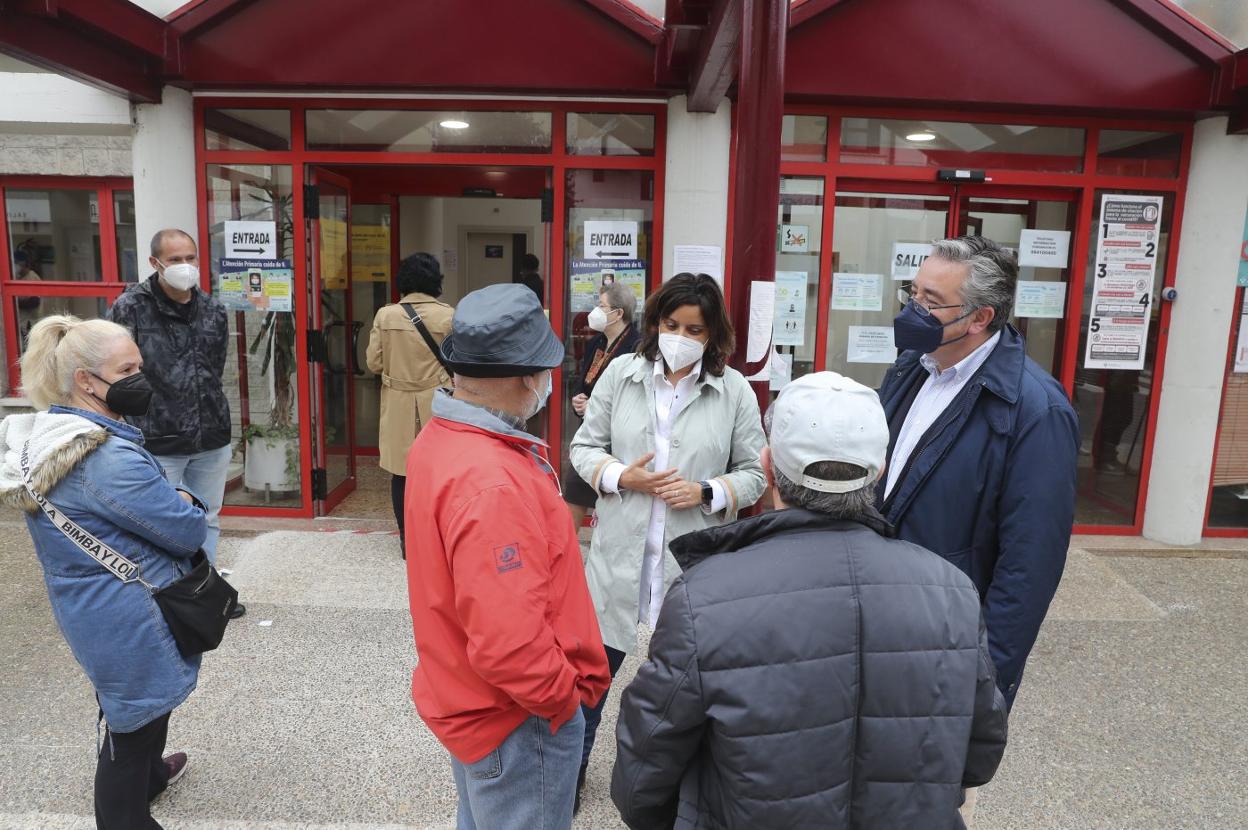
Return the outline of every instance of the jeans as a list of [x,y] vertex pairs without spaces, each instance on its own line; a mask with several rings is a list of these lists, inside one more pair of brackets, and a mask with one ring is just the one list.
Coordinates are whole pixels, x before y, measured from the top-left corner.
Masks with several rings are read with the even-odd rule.
[[[609,686],[595,707],[590,707],[583,704],[581,708],[585,718],[585,732],[581,762],[581,768],[588,765],[609,691]],[[605,645],[610,675],[612,679],[616,676],[626,656],[624,652]]]
[[167,713],[132,733],[107,733],[98,758],[94,789],[95,814],[97,830],[161,830],[161,825],[150,816],[149,803],[167,787],[168,773],[163,760],[170,714]]
[[497,748],[475,763],[465,764],[452,757],[452,767],[458,795],[457,830],[568,830],[571,826],[584,727],[583,716],[579,710],[552,736],[548,720],[534,716],[521,723]]
[[220,528],[219,514],[223,503],[227,472],[232,453],[232,445],[188,455],[156,456],[157,461],[161,464],[170,483],[176,487],[183,487],[202,501],[208,509],[207,517],[208,531],[203,546],[209,560],[215,565]]

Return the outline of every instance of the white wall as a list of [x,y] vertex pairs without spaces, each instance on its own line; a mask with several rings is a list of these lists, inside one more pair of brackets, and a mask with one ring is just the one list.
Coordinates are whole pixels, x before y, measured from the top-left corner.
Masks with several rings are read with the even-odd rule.
[[1145,537],[1173,544],[1194,544],[1200,541],[1212,468],[1214,443],[1219,415],[1227,345],[1233,311],[1238,263],[1248,199],[1248,137],[1226,135],[1227,117],[1216,117],[1197,123],[1180,240],[1176,280],[1179,296],[1173,307],[1144,524]]
[[[461,242],[461,228],[500,228],[510,232],[529,231],[530,250],[542,260],[542,272],[549,284],[548,264],[545,260],[545,227],[541,222],[540,200],[458,197],[399,197],[399,237],[401,258],[419,251],[434,254],[442,265],[445,278],[443,296],[446,302],[455,303],[463,293],[461,278],[462,264],[465,254]],[[458,267],[452,269],[445,252],[454,251]]]
[[132,146],[136,220],[136,242],[141,264],[145,261],[151,237],[162,228],[180,228],[195,237],[203,249],[208,240],[198,240],[192,97],[187,91],[167,86],[162,90],[162,104],[134,105],[135,130]]
[[727,234],[729,167],[731,132],[730,102],[724,101],[715,114],[687,113],[685,96],[676,96],[669,101],[668,108],[663,239],[663,277],[674,274],[673,246],[698,244],[725,247]]

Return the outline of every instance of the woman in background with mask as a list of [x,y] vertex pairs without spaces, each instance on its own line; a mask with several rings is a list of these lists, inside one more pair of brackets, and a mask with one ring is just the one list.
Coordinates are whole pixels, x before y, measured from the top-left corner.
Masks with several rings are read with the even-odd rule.
[[[737,519],[738,512],[756,503],[766,485],[758,457],[765,442],[756,395],[742,375],[727,365],[736,343],[722,293],[712,276],[682,273],[665,282],[646,302],[639,354],[612,362],[597,383],[570,451],[574,467],[599,495],[596,507],[598,519],[586,568],[613,677],[626,655],[637,650],[637,624],[654,627],[667,589],[681,571],[667,548],[672,538]],[[586,735],[581,771],[582,786],[603,703],[586,714]]]
[[[589,398],[595,386],[610,363],[621,356],[629,356],[636,351],[640,336],[632,323],[637,299],[632,287],[622,284],[603,282],[598,304],[590,313],[587,321],[590,328],[599,333],[586,343],[580,369],[580,391],[570,402],[578,417],[584,419]],[[598,494],[579,476],[574,473],[566,476],[564,496],[572,512],[576,527],[580,528],[587,512],[594,507]]]
[[[0,423],[0,504],[23,510],[43,573],[53,614],[72,652],[92,684],[107,730],[99,749],[94,791],[96,824],[100,830],[158,829],[148,803],[184,773],[186,753],[164,754],[169,716],[196,686],[201,657],[182,657],[149,588],[137,580],[123,582],[63,533],[29,493],[26,482],[59,513],[136,564],[143,583],[161,589],[190,572],[190,560],[204,542],[208,526],[203,504],[189,492],[171,487],[154,457],[144,449],[141,432],[121,419],[145,414],[152,396],[140,352],[127,330],[116,323],[57,315],[44,318],[32,328],[21,366],[24,390],[38,412],[10,415]],[[83,717],[96,706],[84,699]]]

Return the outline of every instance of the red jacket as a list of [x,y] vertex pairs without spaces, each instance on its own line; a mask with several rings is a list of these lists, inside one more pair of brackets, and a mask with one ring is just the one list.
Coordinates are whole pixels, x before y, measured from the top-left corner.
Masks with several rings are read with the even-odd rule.
[[532,714],[550,720],[552,733],[575,714],[579,704],[596,704],[610,683],[607,661],[585,576],[576,531],[540,442],[508,428],[487,411],[439,393],[431,422],[416,437],[407,457],[406,536],[410,604],[419,663],[413,673],[412,698],[421,717],[446,748],[464,764],[481,760]]

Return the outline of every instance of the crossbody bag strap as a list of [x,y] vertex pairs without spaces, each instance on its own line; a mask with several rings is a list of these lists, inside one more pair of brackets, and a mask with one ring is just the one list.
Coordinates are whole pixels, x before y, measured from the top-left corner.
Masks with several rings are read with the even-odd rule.
[[24,484],[26,489],[55,527],[86,554],[124,583],[137,582],[154,591],[154,587],[142,579],[140,568],[137,564],[112,548],[76,523],[53,505],[34,487],[29,464],[29,440],[24,444],[20,457]]
[[402,307],[407,314],[411,322],[419,332],[427,346],[448,376],[453,376],[453,372],[443,357],[439,347],[414,306],[409,303],[401,303]]

